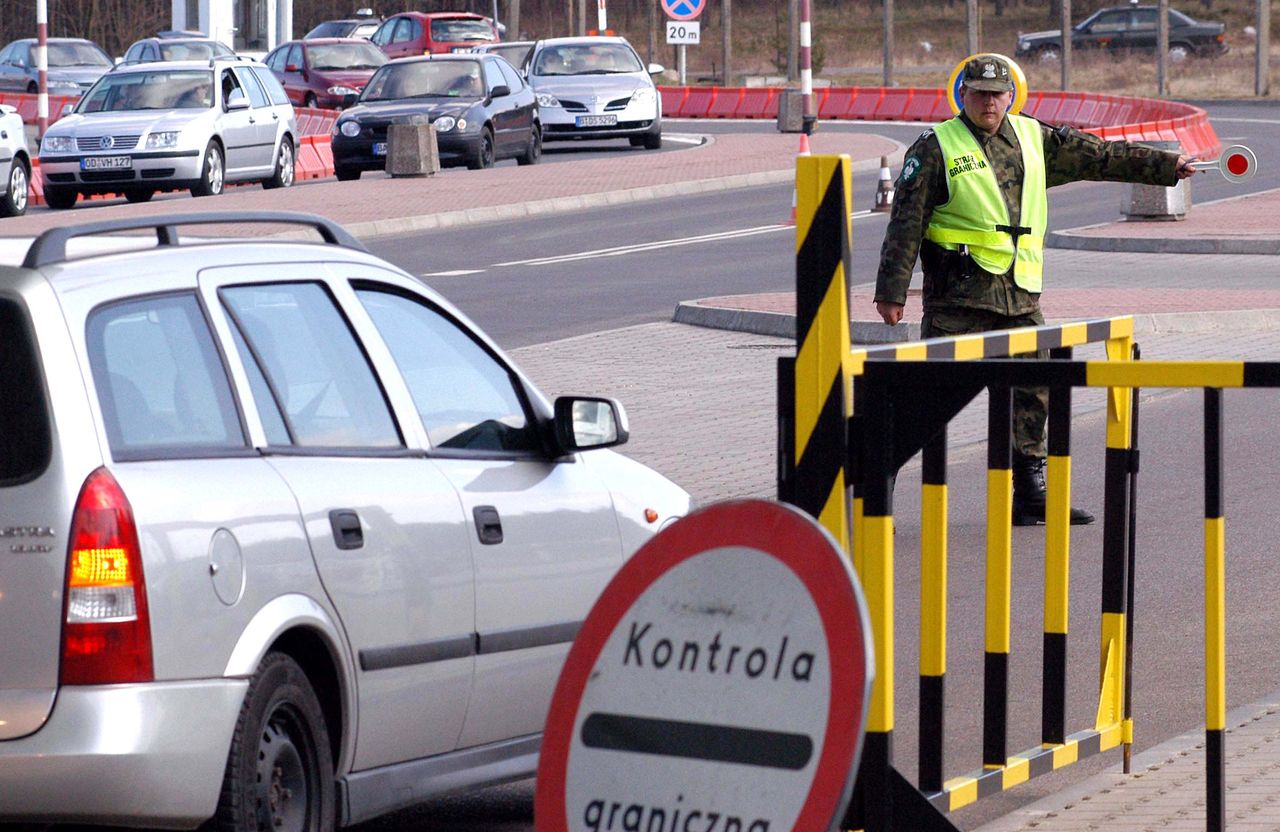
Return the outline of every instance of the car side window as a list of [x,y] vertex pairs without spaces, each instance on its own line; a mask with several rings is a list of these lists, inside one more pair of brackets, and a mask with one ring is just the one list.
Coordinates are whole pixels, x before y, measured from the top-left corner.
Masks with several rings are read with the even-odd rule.
[[1157,24],[1158,10],[1154,9],[1134,9],[1133,28],[1138,29],[1155,29]]
[[406,21],[409,24],[408,29],[408,35],[403,39],[409,42],[415,42],[421,39],[423,32],[423,27],[420,21],[414,18],[407,18]]
[[503,60],[499,60],[494,62],[498,67],[506,83],[510,88],[513,93],[518,92],[524,89],[525,84],[519,73],[507,62]]
[[264,62],[271,70],[283,72],[284,64],[283,56],[287,50],[283,48],[278,48],[267,55]]
[[248,447],[230,385],[209,327],[194,294],[151,297],[108,305],[93,312],[87,321],[87,341],[90,363],[112,453],[118,458],[151,458],[195,455]]
[[490,91],[501,85],[506,85],[507,81],[503,76],[496,60],[483,60],[485,81],[487,86]]
[[221,76],[220,94],[223,109],[226,109],[227,104],[232,93],[237,90],[243,91],[234,73],[231,69],[224,69]]
[[380,289],[357,287],[357,294],[386,343],[405,380],[434,450],[469,452],[490,455],[496,452],[527,454],[540,450],[538,438],[512,373],[470,335],[442,313],[418,299]]
[[10,64],[12,55],[15,50],[15,46],[12,44],[3,48],[0,52],[0,65]]
[[390,40],[397,22],[394,18],[383,23],[370,37],[370,41],[379,46],[385,45]]
[[257,108],[271,106],[266,93],[259,82],[258,77],[248,67],[236,69],[236,73],[240,78],[242,86],[248,94],[252,107]]
[[1130,14],[1126,11],[1105,13],[1096,20],[1090,30],[1093,34],[1122,32],[1127,28]]
[[288,96],[282,85],[269,69],[254,66],[251,70],[261,84],[272,104],[278,106],[285,106],[290,104]]
[[412,32],[411,20],[407,18],[400,18],[397,23],[394,35],[392,39],[393,42],[406,42],[412,40],[411,30]]
[[142,44],[134,44],[126,53],[123,60],[127,62],[138,60],[140,57],[142,49]]
[[300,70],[303,65],[303,51],[300,45],[295,44],[290,48],[288,57],[286,61],[286,66],[291,65],[296,65]]
[[382,390],[357,339],[326,290],[317,283],[230,286],[219,292],[269,388],[270,399],[283,417],[292,444],[302,447],[373,449],[394,449],[404,446]]

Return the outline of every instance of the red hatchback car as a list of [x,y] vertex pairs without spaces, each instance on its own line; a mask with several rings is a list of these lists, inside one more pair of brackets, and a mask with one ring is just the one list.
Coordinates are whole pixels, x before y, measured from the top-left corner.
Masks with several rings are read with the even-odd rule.
[[363,38],[328,38],[309,40],[296,40],[283,43],[265,57],[264,61],[283,86],[292,104],[298,106],[342,109],[346,95],[360,93],[376,70],[389,59],[382,51]]
[[478,14],[461,12],[404,12],[387,18],[369,39],[391,58],[396,58],[433,53],[468,52],[480,44],[498,42],[499,33],[490,19]]

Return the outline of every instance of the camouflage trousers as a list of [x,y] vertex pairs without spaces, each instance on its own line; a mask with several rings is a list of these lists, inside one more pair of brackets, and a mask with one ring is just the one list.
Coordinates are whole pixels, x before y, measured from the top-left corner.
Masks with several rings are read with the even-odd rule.
[[[938,310],[925,310],[921,325],[921,338],[931,338],[1033,326],[1043,326],[1045,322],[1039,310],[1029,314],[1008,316],[985,310],[954,307]],[[1043,387],[1030,388],[1014,388],[1012,392],[1013,430],[1013,451],[1027,456],[1041,458],[1046,456],[1045,436],[1047,417],[1048,389]],[[1048,358],[1047,351],[1041,351],[1037,357]]]

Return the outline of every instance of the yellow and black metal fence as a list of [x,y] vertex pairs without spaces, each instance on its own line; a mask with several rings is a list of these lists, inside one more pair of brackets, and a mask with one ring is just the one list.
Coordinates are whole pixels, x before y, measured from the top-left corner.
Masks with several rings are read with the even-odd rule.
[[[808,511],[848,548],[865,593],[874,635],[876,670],[861,767],[845,827],[872,830],[954,830],[945,813],[1105,750],[1132,744],[1128,675],[1131,626],[1136,435],[1136,390],[1141,387],[1205,387],[1205,658],[1207,830],[1224,829],[1225,615],[1221,389],[1225,387],[1280,387],[1280,364],[1231,362],[1137,362],[1131,317],[1023,329],[856,350],[850,348],[847,283],[850,261],[850,167],[848,157],[816,156],[797,160],[797,352],[779,361],[779,498]],[[969,774],[947,779],[943,767],[947,610],[947,423],[985,389],[988,395],[982,767]],[[1011,390],[1021,387],[1049,388],[1048,481],[1045,546],[1041,745],[1010,755],[1007,738],[1012,566]],[[1093,726],[1068,734],[1065,720],[1069,581],[1072,390],[1077,387],[1105,388],[1107,405],[1098,701]],[[894,565],[893,488],[900,467],[918,452],[922,461],[918,782],[913,786],[893,765],[894,695]],[[1106,361],[1073,361],[1072,347],[1099,340],[1106,345]]]

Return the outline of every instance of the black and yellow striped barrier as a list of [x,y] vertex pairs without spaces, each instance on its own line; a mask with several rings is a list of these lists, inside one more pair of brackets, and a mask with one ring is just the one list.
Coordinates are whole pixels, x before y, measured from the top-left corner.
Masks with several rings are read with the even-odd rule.
[[[845,827],[859,829],[953,830],[945,813],[1121,744],[1128,748],[1133,736],[1127,687],[1133,544],[1132,484],[1137,468],[1135,391],[1136,387],[1206,387],[1206,722],[1208,733],[1209,829],[1221,829],[1225,716],[1224,563],[1221,490],[1220,387],[1280,386],[1280,365],[1227,362],[1135,362],[1132,318],[1116,318],[861,349],[850,349],[847,292],[851,242],[848,158],[800,157],[797,172],[797,357],[779,359],[778,497],[810,512],[848,549],[863,586],[875,639],[875,678],[860,773]],[[943,765],[947,609],[947,529],[946,424],[982,390],[989,390],[988,429],[985,644],[982,767],[969,775],[945,779]],[[1048,387],[1050,417],[1044,584],[1042,733],[1040,747],[1010,755],[1007,749],[1008,675],[1012,562],[1011,507],[1010,391],[1016,387]],[[1099,693],[1093,727],[1068,734],[1065,726],[1069,577],[1069,524],[1071,477],[1070,417],[1072,388],[1107,387],[1107,408]],[[902,464],[922,450],[919,783],[913,786],[893,766],[892,736],[894,727],[893,483]],[[1074,362],[1071,347],[1105,341],[1108,361]],[[1003,359],[1047,351],[1051,359]]]

